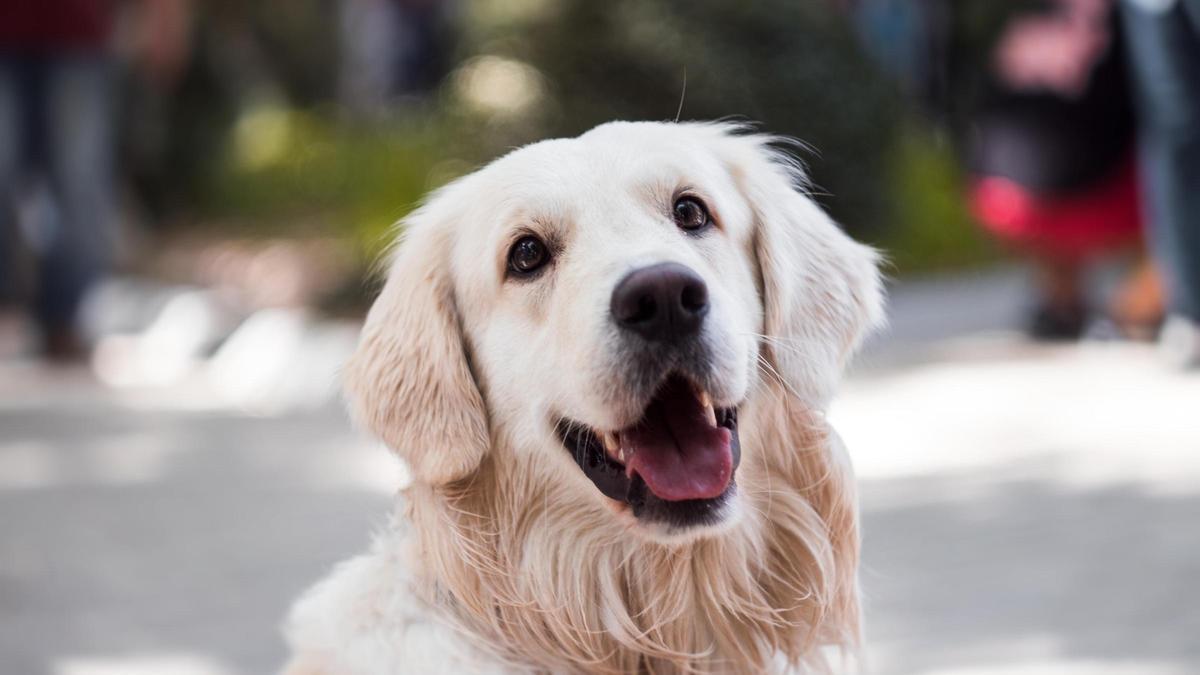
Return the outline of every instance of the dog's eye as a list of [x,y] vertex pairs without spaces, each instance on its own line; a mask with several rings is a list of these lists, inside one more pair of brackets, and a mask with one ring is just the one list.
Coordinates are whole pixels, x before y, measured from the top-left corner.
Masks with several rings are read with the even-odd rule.
[[673,217],[677,226],[686,231],[692,232],[699,231],[711,223],[711,218],[705,205],[699,199],[689,196],[678,198],[673,207]]
[[518,275],[528,275],[535,272],[546,264],[550,259],[550,253],[544,242],[534,236],[525,236],[518,240],[509,251],[509,270]]

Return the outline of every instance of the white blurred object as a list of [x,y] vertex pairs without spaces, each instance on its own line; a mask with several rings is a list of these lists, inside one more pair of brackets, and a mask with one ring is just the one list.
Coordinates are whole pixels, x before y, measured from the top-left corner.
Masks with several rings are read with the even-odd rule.
[[1169,366],[1176,369],[1183,370],[1200,367],[1200,324],[1178,315],[1171,315],[1166,319],[1160,334],[1158,349],[1161,358]]
[[88,292],[80,309],[80,323],[86,335],[94,340],[109,335],[121,333],[127,334],[142,331],[153,322],[168,301],[177,294],[194,290],[187,287],[171,286],[129,277],[114,277],[103,281]]
[[219,349],[205,369],[206,381],[220,401],[255,414],[273,414],[296,409],[314,409],[329,402],[337,396],[340,370],[357,342],[358,325],[350,322],[341,323],[316,321],[306,311],[297,309],[270,309],[257,312],[244,322]]
[[[323,320],[296,306],[275,307],[246,314],[245,305],[216,290],[161,285],[133,279],[114,279],[105,283],[89,296],[84,309],[84,327],[96,344],[91,363],[97,378],[108,386],[126,390],[150,405],[185,405],[189,408],[235,408],[256,414],[273,414],[295,409],[314,409],[337,398],[339,370],[356,345],[359,327],[356,322]],[[0,333],[0,346],[16,331],[8,329]]]
[[152,322],[141,333],[107,335],[98,340],[92,362],[97,376],[107,384],[114,387],[163,386],[178,381],[195,369],[213,343],[219,339],[226,321],[214,294],[210,291],[194,290],[179,293],[167,301]]
[[278,409],[279,387],[301,346],[308,326],[307,312],[296,309],[267,309],[255,313],[238,327],[218,350],[205,370],[207,381],[218,394],[231,403],[250,410],[269,412]]
[[281,373],[274,388],[274,401],[269,407],[277,409],[313,409],[336,397],[340,391],[340,371],[357,344],[359,329],[358,323],[341,323],[316,323],[309,326],[290,366]]

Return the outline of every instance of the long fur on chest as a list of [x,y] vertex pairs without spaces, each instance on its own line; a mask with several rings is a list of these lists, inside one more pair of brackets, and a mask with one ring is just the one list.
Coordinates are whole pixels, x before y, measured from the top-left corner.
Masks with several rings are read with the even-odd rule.
[[408,491],[407,515],[413,526],[418,594],[474,644],[495,658],[520,666],[553,672],[628,673],[761,673],[787,668],[828,670],[826,646],[853,651],[859,636],[857,515],[849,467],[823,421],[774,386],[741,416],[744,457],[738,476],[744,512],[737,523],[718,535],[670,546],[651,542],[622,527],[554,472],[497,447],[474,476],[446,487],[415,486]]

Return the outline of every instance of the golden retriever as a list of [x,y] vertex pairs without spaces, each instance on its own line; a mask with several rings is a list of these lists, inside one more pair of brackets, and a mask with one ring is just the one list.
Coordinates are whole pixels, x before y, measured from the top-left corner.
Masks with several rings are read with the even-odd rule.
[[829,670],[854,653],[859,641],[857,509],[850,465],[824,414],[844,365],[866,332],[883,320],[877,254],[846,236],[805,193],[802,172],[769,138],[729,124],[616,122],[571,139],[547,140],[520,149],[441,189],[403,224],[403,235],[345,376],[353,416],[405,460],[413,476],[393,524],[377,537],[370,553],[344,563],[297,602],[285,628],[293,653],[289,674],[350,675],[418,673],[749,673]]

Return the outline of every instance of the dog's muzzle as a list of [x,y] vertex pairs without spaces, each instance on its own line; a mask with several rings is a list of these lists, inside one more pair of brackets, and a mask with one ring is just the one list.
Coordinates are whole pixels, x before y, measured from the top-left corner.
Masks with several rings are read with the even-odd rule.
[[564,418],[557,421],[556,434],[584,473],[605,497],[631,506],[633,515],[641,521],[663,523],[676,528],[713,524],[721,518],[722,508],[736,489],[734,477],[741,456],[736,407],[715,408],[710,397],[681,375],[673,374],[664,381],[635,424],[613,431],[604,431]]

